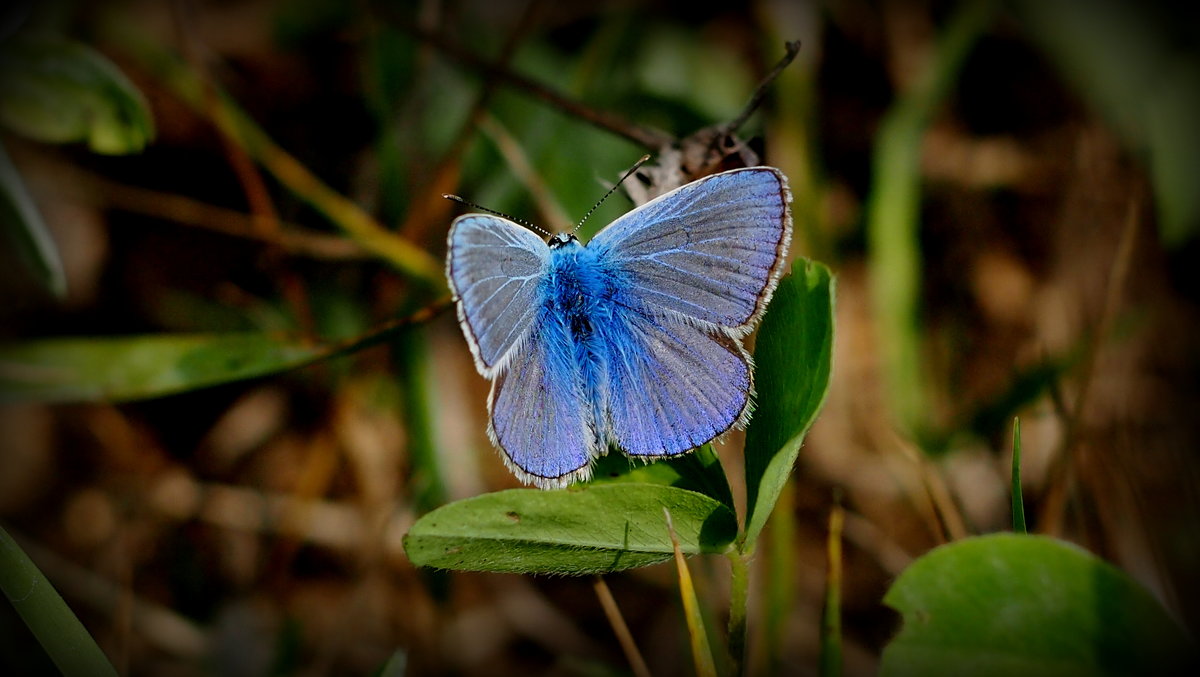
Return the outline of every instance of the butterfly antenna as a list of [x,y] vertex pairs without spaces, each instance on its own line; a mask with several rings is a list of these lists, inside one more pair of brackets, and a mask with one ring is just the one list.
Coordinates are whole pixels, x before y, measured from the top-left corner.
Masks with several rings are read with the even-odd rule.
[[553,234],[544,229],[533,224],[528,221],[502,213],[466,200],[458,196],[451,194],[443,194],[442,197],[449,200],[493,214],[525,226],[548,237]]
[[639,159],[621,178],[617,183],[613,185],[601,199],[586,213],[573,230],[573,233],[577,231],[603,202],[627,179],[652,157],[648,153]]

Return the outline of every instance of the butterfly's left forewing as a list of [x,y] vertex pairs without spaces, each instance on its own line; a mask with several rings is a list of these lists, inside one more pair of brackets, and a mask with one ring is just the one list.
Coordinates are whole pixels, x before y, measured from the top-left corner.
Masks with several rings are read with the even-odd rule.
[[473,214],[460,217],[453,223],[448,240],[447,272],[458,307],[458,315],[480,372],[491,379],[530,334],[534,318],[542,300],[542,287],[550,267],[549,248],[537,235],[511,221],[493,216]]

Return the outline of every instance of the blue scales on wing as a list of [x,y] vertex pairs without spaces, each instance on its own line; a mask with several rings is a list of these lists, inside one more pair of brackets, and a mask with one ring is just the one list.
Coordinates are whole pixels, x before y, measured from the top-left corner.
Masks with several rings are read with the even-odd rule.
[[496,377],[489,401],[491,415],[490,434],[509,466],[520,479],[545,487],[563,486],[576,479],[584,478],[590,471],[589,463],[599,451],[592,423],[592,407],[587,404],[578,364],[567,326],[547,308],[538,315],[530,338]]
[[720,332],[710,332],[686,323],[664,324],[659,320],[634,312],[619,313],[619,324],[612,331],[607,368],[610,397],[608,403],[609,422],[614,441],[630,455],[644,458],[682,454],[713,439],[745,419],[753,384],[748,359],[737,339]]
[[622,216],[599,233],[587,246],[598,249],[599,259],[623,275],[629,299],[640,310],[652,314],[671,314],[740,335],[748,333],[764,310],[782,269],[791,234],[791,222],[788,204],[791,199],[785,176],[775,168],[757,167],[724,172],[689,183]]
[[467,215],[456,220],[449,236],[447,274],[458,303],[459,318],[480,371],[486,378],[492,378],[507,357],[528,338],[540,303],[541,288],[550,267],[549,250],[540,237],[511,221],[490,215]]

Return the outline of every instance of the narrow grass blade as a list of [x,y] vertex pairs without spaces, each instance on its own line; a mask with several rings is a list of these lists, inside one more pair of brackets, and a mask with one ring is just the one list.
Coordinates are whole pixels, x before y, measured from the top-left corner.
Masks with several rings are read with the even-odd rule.
[[796,555],[796,520],[794,508],[795,484],[789,481],[784,487],[772,516],[767,532],[769,546],[766,561],[766,590],[769,594],[764,595],[765,617],[766,665],[768,674],[780,674],[783,669],[782,661],[788,622],[791,612],[795,607],[796,573],[798,565]]
[[823,677],[839,677],[842,673],[841,600],[840,594],[842,581],[842,533],[844,521],[844,510],[838,500],[833,507],[829,517],[827,543],[827,573],[824,606],[821,628],[819,674]]
[[1022,534],[1027,532],[1023,503],[1023,497],[1020,468],[1021,442],[1020,423],[1019,418],[1014,417],[1013,426],[1013,454],[1011,472],[1011,494],[1013,531]]
[[611,591],[602,576],[596,576],[593,585],[596,594],[625,654],[636,677],[651,677],[651,673],[642,655],[637,646]]
[[175,334],[122,337],[99,337],[43,339],[0,347],[0,401],[126,401],[156,397],[268,374],[308,363],[324,354],[320,348],[258,334]]
[[681,597],[688,629],[695,670],[698,677],[716,677],[716,667],[699,604],[688,567],[682,551],[673,525],[670,511],[665,506],[663,510],[673,549],[679,580]]
[[0,526],[0,588],[54,663],[66,677],[117,676],[115,669],[82,624],[46,578],[5,530]]
[[7,240],[8,245],[25,264],[44,287],[60,299],[66,295],[66,278],[57,248],[25,185],[2,145],[0,145],[0,239]]

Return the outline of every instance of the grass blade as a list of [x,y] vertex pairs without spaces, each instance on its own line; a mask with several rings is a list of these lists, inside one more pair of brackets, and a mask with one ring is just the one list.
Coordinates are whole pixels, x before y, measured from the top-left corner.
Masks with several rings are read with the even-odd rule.
[[842,669],[841,612],[842,554],[842,533],[844,521],[844,512],[839,499],[835,499],[835,504],[830,512],[827,542],[827,556],[828,564],[824,605],[821,628],[819,674],[823,677],[840,677]]
[[6,531],[0,526],[0,588],[58,668],[66,677],[117,676],[116,671],[94,640],[47,579]]
[[1013,454],[1011,472],[1011,494],[1013,531],[1022,534],[1027,533],[1023,504],[1023,496],[1020,471],[1021,439],[1019,418],[1014,417],[1013,428]]
[[695,670],[698,677],[716,677],[716,667],[699,604],[689,570],[676,534],[669,509],[664,506],[663,510],[671,541],[679,579],[681,597],[688,629]]
[[0,147],[0,237],[8,241],[8,245],[36,276],[41,285],[57,297],[62,299],[66,294],[66,277],[56,245],[14,165],[1,144]]

